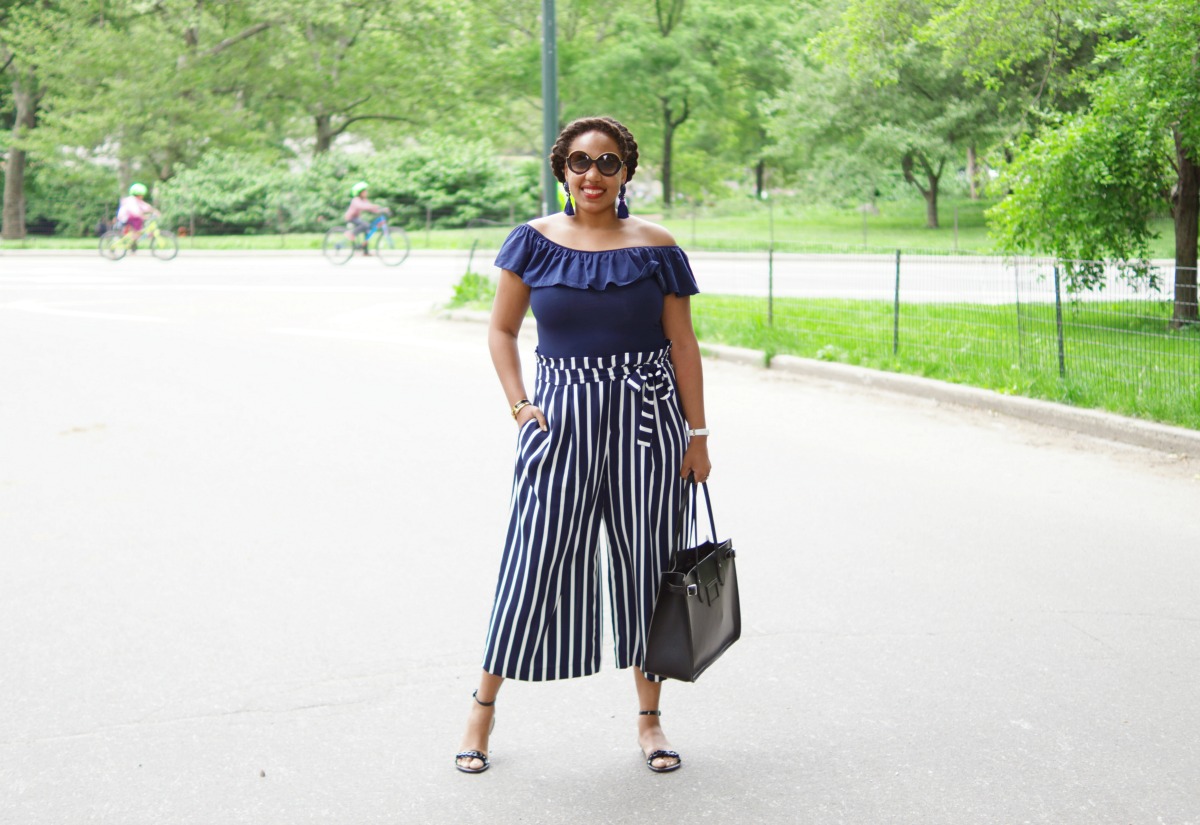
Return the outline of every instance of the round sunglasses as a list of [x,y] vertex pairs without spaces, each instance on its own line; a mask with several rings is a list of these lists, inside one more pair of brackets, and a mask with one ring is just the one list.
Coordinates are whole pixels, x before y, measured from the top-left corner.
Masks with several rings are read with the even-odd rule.
[[582,151],[574,151],[568,157],[566,163],[571,172],[580,175],[585,174],[594,164],[599,172],[607,178],[616,175],[625,164],[623,160],[614,153],[605,153],[594,159]]

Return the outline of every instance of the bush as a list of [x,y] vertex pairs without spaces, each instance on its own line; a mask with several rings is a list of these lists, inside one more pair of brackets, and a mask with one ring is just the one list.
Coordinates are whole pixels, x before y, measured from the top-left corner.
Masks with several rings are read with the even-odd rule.
[[488,277],[472,272],[467,272],[454,288],[454,294],[448,305],[451,309],[464,307],[481,308],[490,307],[494,299],[496,288],[494,283]]
[[426,146],[408,146],[365,156],[338,154],[321,155],[305,165],[268,160],[233,152],[212,152],[156,189],[156,203],[172,223],[186,224],[194,218],[199,232],[219,234],[322,231],[341,222],[354,181],[368,180],[371,200],[392,207],[394,222],[412,229],[423,228],[430,219],[434,228],[466,227],[472,220],[485,219],[508,223],[524,219],[537,212],[538,180],[535,162],[504,163],[497,160],[494,150],[485,145],[446,141]]
[[52,234],[71,237],[83,237],[95,235],[98,221],[111,221],[115,215],[120,194],[113,171],[88,162],[74,159],[64,159],[57,163],[50,163],[31,157],[25,180],[26,210],[26,223],[30,234]]
[[154,204],[162,210],[169,225],[188,225],[194,219],[197,231],[206,234],[248,234],[257,230],[278,231],[276,201],[287,185],[287,171],[282,164],[232,151],[222,151],[205,154],[194,167],[182,170],[170,181],[157,186],[154,193]]

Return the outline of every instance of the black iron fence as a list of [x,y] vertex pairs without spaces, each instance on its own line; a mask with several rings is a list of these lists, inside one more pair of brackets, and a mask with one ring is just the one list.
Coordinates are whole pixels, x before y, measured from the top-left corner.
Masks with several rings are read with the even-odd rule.
[[772,250],[739,254],[692,252],[692,258],[704,293],[694,301],[693,314],[702,340],[763,349],[768,355],[789,354],[919,374],[1014,393],[1104,409],[1200,428],[1200,327],[1196,321],[1195,270],[1176,270],[1172,262],[1158,262],[1144,278],[1127,278],[1119,267],[1104,267],[1098,290],[1071,290],[1066,274],[1071,265],[1045,259],[936,254],[814,251],[777,254]]

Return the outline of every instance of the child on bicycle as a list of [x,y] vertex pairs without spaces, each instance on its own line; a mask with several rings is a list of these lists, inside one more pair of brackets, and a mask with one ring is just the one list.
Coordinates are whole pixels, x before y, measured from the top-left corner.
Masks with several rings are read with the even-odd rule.
[[[346,238],[353,244],[356,235],[365,234],[369,229],[369,225],[361,216],[364,212],[377,214],[381,213],[390,214],[390,210],[385,207],[372,203],[368,197],[368,183],[364,181],[359,181],[352,186],[352,199],[345,213],[344,219],[347,223]],[[364,254],[370,254],[364,247]]]
[[117,215],[117,222],[125,227],[128,234],[132,236],[130,240],[132,250],[136,250],[136,243],[144,228],[144,221],[146,217],[160,217],[161,213],[144,199],[147,192],[147,187],[140,183],[133,183],[128,190],[128,196],[121,199]]

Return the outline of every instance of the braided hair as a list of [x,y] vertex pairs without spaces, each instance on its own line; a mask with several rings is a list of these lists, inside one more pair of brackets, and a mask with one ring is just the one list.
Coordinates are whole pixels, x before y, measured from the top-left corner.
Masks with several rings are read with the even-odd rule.
[[565,182],[565,166],[570,146],[577,137],[588,132],[600,132],[609,136],[617,143],[621,155],[624,161],[628,180],[633,178],[638,160],[638,145],[630,131],[622,124],[613,118],[605,116],[597,116],[578,119],[568,124],[560,133],[551,151],[549,158],[554,175],[558,181]]

